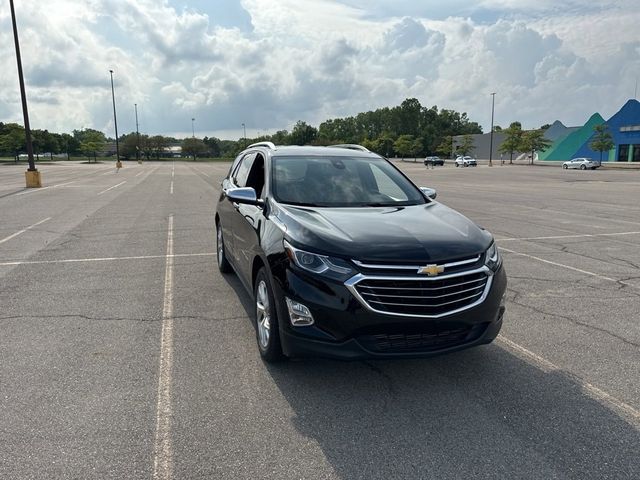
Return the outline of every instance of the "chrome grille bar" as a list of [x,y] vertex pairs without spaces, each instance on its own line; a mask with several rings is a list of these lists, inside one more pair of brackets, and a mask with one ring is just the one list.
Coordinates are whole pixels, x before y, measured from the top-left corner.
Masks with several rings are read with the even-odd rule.
[[[345,285],[359,302],[370,311],[387,315],[421,318],[439,318],[461,312],[477,306],[485,300],[491,287],[493,277],[491,271],[485,266],[474,269],[435,277],[401,276],[386,276],[359,274],[346,281]],[[426,293],[424,294],[441,292],[435,295],[414,295],[419,291]],[[424,299],[424,303],[415,303],[415,299]],[[430,302],[437,299],[448,301],[436,303]],[[470,279],[462,277],[470,277],[474,276],[478,277]],[[387,283],[394,282],[393,286]]]

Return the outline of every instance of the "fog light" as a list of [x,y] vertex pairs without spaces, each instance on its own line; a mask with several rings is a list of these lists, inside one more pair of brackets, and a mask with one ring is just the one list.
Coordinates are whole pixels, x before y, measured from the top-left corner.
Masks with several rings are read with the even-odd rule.
[[290,320],[292,326],[309,326],[313,324],[314,320],[312,315],[308,308],[304,305],[288,298],[286,298],[286,301],[288,309]]

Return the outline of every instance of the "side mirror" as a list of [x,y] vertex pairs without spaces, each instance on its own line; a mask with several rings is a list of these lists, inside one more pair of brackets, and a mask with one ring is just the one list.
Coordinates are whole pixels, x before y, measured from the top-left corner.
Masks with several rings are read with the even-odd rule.
[[436,199],[437,195],[437,191],[435,189],[426,187],[420,187],[420,189],[424,195],[428,198],[432,199]]
[[253,188],[249,187],[245,187],[241,188],[236,188],[230,189],[226,192],[227,198],[231,201],[236,203],[243,204],[254,205],[262,208],[264,204],[263,200],[257,198],[256,192]]

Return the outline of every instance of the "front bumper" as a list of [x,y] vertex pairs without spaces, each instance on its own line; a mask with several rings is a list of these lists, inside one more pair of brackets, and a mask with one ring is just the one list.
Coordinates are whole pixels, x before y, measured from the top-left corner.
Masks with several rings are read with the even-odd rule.
[[[405,358],[426,357],[461,350],[493,341],[501,329],[504,309],[502,301],[506,286],[506,274],[502,266],[493,276],[490,288],[483,302],[466,310],[439,318],[410,317],[372,312],[363,306],[343,284],[325,282],[288,270],[282,282],[276,281],[274,286],[279,322],[280,338],[284,354],[290,357],[323,357],[349,360],[367,358]],[[315,319],[314,326],[294,327],[290,325],[288,313],[284,300],[285,296],[304,304],[309,308]]]

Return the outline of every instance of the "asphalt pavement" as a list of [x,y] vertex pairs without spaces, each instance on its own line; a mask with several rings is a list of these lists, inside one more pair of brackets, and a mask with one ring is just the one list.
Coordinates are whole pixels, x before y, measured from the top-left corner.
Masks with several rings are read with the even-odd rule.
[[501,336],[491,345],[425,360],[346,362],[310,359],[269,366],[260,361],[251,320],[252,301],[234,275],[221,275],[216,268],[213,215],[220,183],[230,164],[169,162],[127,162],[118,173],[112,164],[59,163],[41,166],[44,188],[24,189],[24,167],[0,164],[0,478],[94,479],[199,478],[244,479],[640,479],[640,171],[570,171],[521,165],[426,168],[418,163],[396,163],[418,185],[437,188],[439,199],[493,232],[504,256],[509,279],[507,311]]

